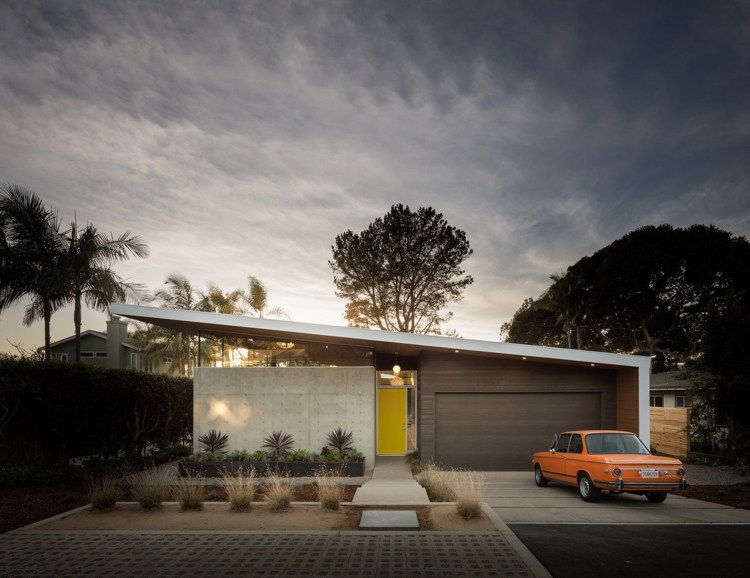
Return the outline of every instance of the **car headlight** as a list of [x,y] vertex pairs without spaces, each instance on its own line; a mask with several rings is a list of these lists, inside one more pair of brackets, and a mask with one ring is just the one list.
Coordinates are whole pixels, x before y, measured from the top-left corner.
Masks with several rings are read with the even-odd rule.
[[612,471],[612,475],[616,477],[620,477],[622,473],[621,469],[619,468],[613,468]]

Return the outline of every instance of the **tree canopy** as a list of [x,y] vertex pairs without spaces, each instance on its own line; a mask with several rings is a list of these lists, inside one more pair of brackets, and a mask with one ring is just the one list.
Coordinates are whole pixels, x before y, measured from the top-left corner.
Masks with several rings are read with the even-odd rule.
[[379,217],[359,234],[349,230],[337,236],[332,247],[333,257],[329,264],[333,271],[337,297],[346,299],[345,316],[350,326],[363,327],[375,327],[385,330],[418,333],[442,333],[441,325],[451,318],[452,313],[443,311],[448,304],[462,299],[463,290],[474,281],[460,266],[473,253],[463,231],[449,225],[440,213],[429,207],[411,211],[408,206],[397,204],[383,217]]
[[570,266],[564,274],[552,276],[553,283],[539,298],[526,300],[502,331],[509,341],[543,345],[572,345],[574,336],[576,347],[651,356],[653,372],[685,368],[695,387],[696,400],[692,412],[714,432],[726,427],[729,445],[742,453],[750,450],[750,417],[746,409],[750,399],[750,367],[748,363],[747,347],[750,340],[750,244],[747,240],[712,226],[695,225],[685,229],[662,225],[639,228]]
[[561,340],[575,333],[578,347],[628,353],[652,355],[658,367],[668,368],[692,353],[702,343],[709,310],[725,310],[729,299],[744,302],[750,290],[750,276],[746,263],[750,262],[750,245],[746,240],[712,226],[696,225],[684,229],[661,225],[640,228],[570,266],[564,274],[552,275],[553,283],[532,306],[524,304],[505,331],[509,336],[529,334],[522,326],[530,321],[520,314],[531,308],[541,308],[554,313]]

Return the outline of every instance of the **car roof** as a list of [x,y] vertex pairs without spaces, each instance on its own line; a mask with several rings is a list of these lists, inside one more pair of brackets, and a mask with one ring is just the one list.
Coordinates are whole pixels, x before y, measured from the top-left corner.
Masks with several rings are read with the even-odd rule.
[[571,430],[560,433],[561,435],[568,434],[580,434],[584,436],[592,434],[601,434],[606,433],[615,434],[619,434],[636,435],[631,432],[620,430]]

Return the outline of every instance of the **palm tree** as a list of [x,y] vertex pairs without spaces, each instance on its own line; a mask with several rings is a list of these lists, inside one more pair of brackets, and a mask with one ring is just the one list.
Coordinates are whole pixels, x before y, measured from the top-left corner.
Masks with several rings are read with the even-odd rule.
[[263,284],[253,275],[248,276],[249,290],[245,296],[245,300],[252,310],[259,318],[263,318],[267,315],[274,317],[282,317],[289,318],[289,316],[281,307],[276,307],[266,311],[267,305],[267,292]]
[[0,187],[0,312],[23,298],[31,295],[32,300],[25,310],[23,324],[30,325],[39,318],[44,318],[45,347],[45,359],[50,360],[50,322],[52,314],[65,303],[63,264],[65,253],[65,241],[59,230],[60,226],[56,212],[46,208],[41,200],[33,191],[20,186],[7,184]]
[[115,300],[123,301],[129,299],[137,301],[141,289],[139,285],[128,283],[112,270],[111,266],[115,263],[127,260],[131,255],[141,258],[148,257],[148,247],[138,236],[132,237],[129,231],[116,238],[112,235],[107,236],[99,233],[94,225],[89,224],[78,234],[77,223],[73,222],[66,240],[68,247],[65,263],[69,282],[69,297],[74,303],[75,347],[75,359],[80,362],[81,304],[83,300],[91,308],[101,311],[108,311],[111,303]]
[[[177,273],[172,273],[165,280],[165,287],[154,292],[152,300],[160,301],[162,307],[185,310],[198,310],[201,302],[199,292],[195,290],[190,282],[184,275]],[[162,335],[161,343],[154,343],[154,350],[161,350],[165,355],[169,352],[176,354],[180,375],[189,375],[189,369],[191,357],[191,337],[180,332],[169,331],[166,335]]]

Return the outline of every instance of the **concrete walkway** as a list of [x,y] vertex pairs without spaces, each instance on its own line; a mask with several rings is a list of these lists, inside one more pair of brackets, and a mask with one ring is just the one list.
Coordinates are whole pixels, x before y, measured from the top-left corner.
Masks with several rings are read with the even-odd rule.
[[378,456],[375,465],[371,479],[358,488],[352,500],[352,504],[357,506],[370,505],[386,506],[391,505],[429,505],[429,499],[425,489],[414,479],[409,466],[404,457],[388,457]]

